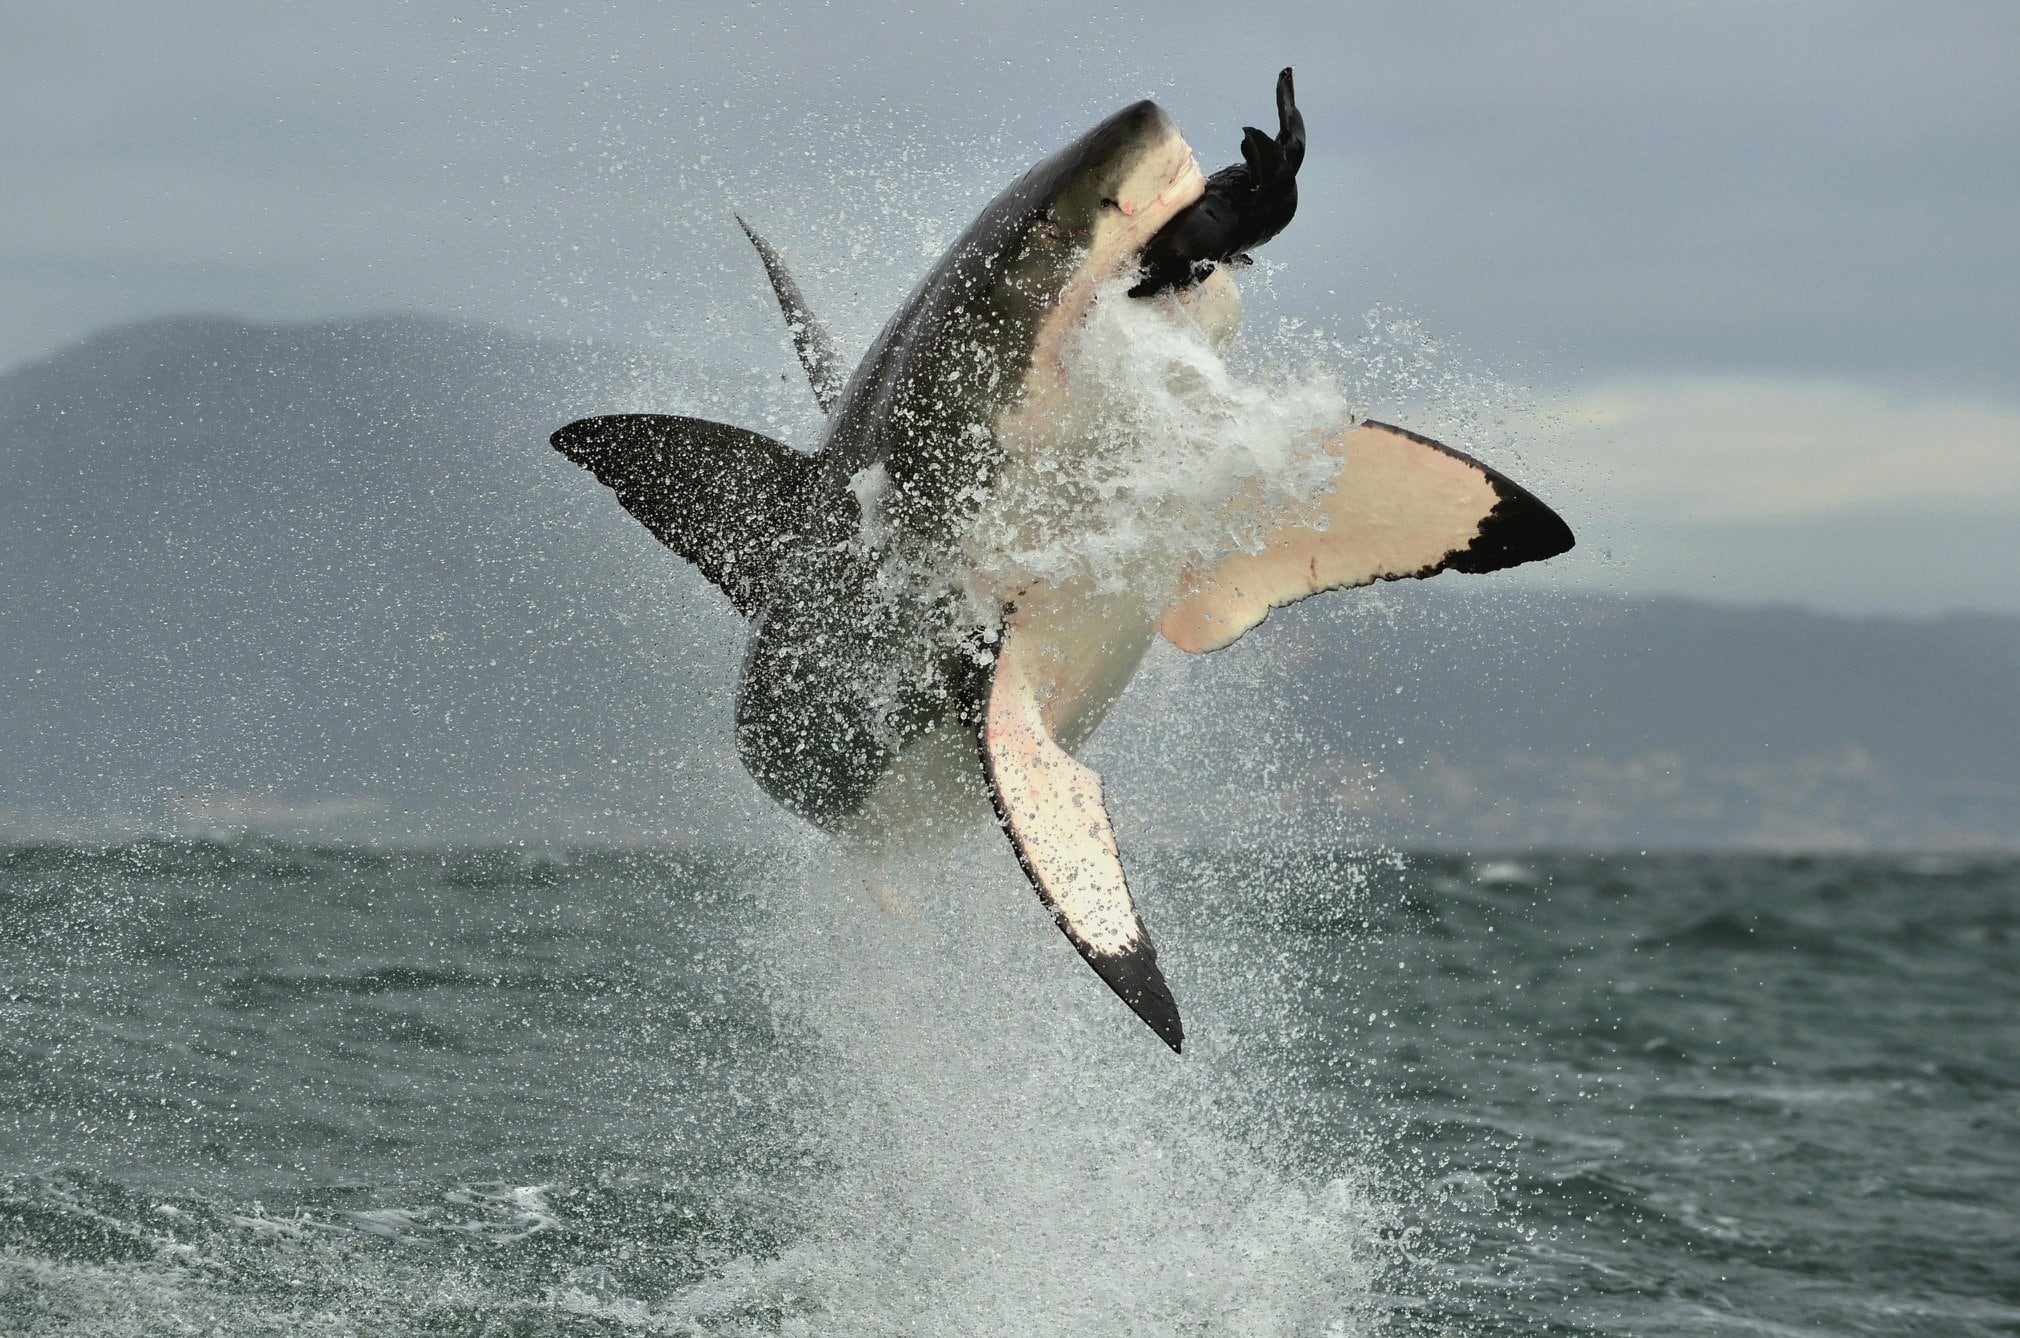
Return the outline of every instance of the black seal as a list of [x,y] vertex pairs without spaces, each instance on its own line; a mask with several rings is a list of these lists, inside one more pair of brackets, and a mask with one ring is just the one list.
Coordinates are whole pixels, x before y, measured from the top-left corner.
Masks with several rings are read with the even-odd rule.
[[1291,221],[1297,206],[1296,176],[1305,155],[1304,121],[1295,104],[1292,71],[1288,66],[1280,73],[1275,90],[1280,129],[1274,139],[1255,127],[1243,128],[1242,160],[1209,176],[1202,197],[1173,217],[1143,249],[1142,279],[1129,291],[1132,297],[1144,297],[1199,282],[1221,262],[1247,263],[1247,252],[1275,237]]

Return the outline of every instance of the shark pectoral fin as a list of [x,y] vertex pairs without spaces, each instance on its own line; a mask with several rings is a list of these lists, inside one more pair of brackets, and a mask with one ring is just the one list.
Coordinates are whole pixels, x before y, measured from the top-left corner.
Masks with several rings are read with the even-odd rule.
[[1484,573],[1552,557],[1573,547],[1571,529],[1548,507],[1506,477],[1461,452],[1399,428],[1370,420],[1332,440],[1326,448],[1342,461],[1332,489],[1322,500],[1324,528],[1293,523],[1268,536],[1259,552],[1238,552],[1195,581],[1193,590],[1167,610],[1160,623],[1161,634],[1181,649],[1197,655],[1226,647],[1263,620],[1270,611],[1317,593],[1395,579],[1428,577],[1444,570]]
[[1031,638],[1020,639],[1012,622],[1002,636],[980,731],[982,759],[998,815],[1035,890],[1080,954],[1117,995],[1176,1052],[1182,1047],[1183,1029],[1177,1006],[1157,964],[1157,955],[1133,907],[1097,773],[1072,758],[1056,741],[1037,695],[1041,679]]

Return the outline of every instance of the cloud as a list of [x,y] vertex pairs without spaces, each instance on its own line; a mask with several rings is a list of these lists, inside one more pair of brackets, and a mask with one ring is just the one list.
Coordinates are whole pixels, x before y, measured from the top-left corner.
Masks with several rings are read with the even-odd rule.
[[1942,509],[1978,516],[2020,509],[2020,408],[1972,399],[1904,396],[1832,380],[1692,377],[1613,382],[1553,400],[1538,411],[1538,435],[1557,442],[1555,453],[1590,482],[1587,486],[1647,519],[1713,525],[1823,517],[1836,514]]
[[1000,183],[1126,98],[1153,93],[1174,109],[1210,168],[1233,159],[1241,124],[1266,117],[1274,68],[1294,61],[1313,142],[1300,221],[1268,253],[1303,278],[1285,305],[1307,319],[1379,301],[1399,306],[1538,383],[1668,367],[1838,375],[2004,392],[2020,306],[2020,178],[1991,169],[2020,131],[2004,59],[2020,26],[2009,6],[1949,7],[1940,19],[1854,7],[1651,6],[1391,7],[1352,12],[1298,0],[1237,8],[1183,0],[1152,25],[1065,0],[1006,7],[785,2],[762,6],[395,4],[268,6],[198,1],[156,11],[96,2],[44,8],[13,21],[0,51],[0,114],[24,129],[0,144],[9,195],[35,204],[0,216],[0,365],[26,359],[110,321],[193,309],[295,319],[397,307],[500,320],[527,330],[636,340],[648,322],[689,329],[748,289],[748,259],[728,208],[753,208],[800,253],[834,238],[815,268],[894,303],[921,271],[920,235],[942,243]]
[[1849,613],[1919,613],[1976,608],[2020,613],[2020,524],[2020,406],[1956,396],[1906,396],[1839,380],[1742,377],[1680,377],[1610,381],[1542,401],[1505,424],[1526,445],[1519,476],[1559,509],[1579,535],[1579,548],[1559,561],[1511,574],[1510,584],[1569,585],[1635,594],[1679,594],[1711,600],[1792,603]]

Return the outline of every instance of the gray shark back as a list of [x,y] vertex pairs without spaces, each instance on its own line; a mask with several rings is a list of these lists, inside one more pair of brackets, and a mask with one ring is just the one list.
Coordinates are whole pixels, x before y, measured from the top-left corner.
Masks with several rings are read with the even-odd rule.
[[1168,116],[1154,102],[1142,101],[1120,111],[1022,175],[994,198],[922,278],[884,327],[840,394],[820,458],[829,486],[841,486],[864,469],[881,464],[887,473],[882,518],[893,533],[927,547],[950,541],[973,514],[991,479],[1000,451],[991,427],[998,412],[1015,398],[1033,366],[1032,349],[1061,291],[1086,261],[1092,222],[1122,189],[1120,173],[1135,146],[1173,132]]

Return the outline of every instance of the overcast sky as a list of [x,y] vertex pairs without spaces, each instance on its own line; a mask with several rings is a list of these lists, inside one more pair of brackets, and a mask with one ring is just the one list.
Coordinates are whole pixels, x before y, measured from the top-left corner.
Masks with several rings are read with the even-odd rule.
[[1856,610],[2020,609],[2020,6],[1996,4],[1178,4],[1138,13],[1063,4],[248,5],[0,3],[0,370],[125,320],[192,311],[292,320],[406,309],[739,360],[786,357],[730,208],[744,208],[785,249],[846,345],[858,349],[938,247],[1020,167],[1131,97],[1154,95],[1174,113],[1208,170],[1234,158],[1242,123],[1268,124],[1275,69],[1295,64],[1311,145],[1297,222],[1265,252],[1275,270],[1252,287],[1251,322],[1303,319],[1354,337],[1379,307],[1386,341],[1432,337],[1419,405],[1370,404],[1386,418],[1488,405],[1523,441],[1510,465],[1571,517],[1585,544],[1550,580]]

